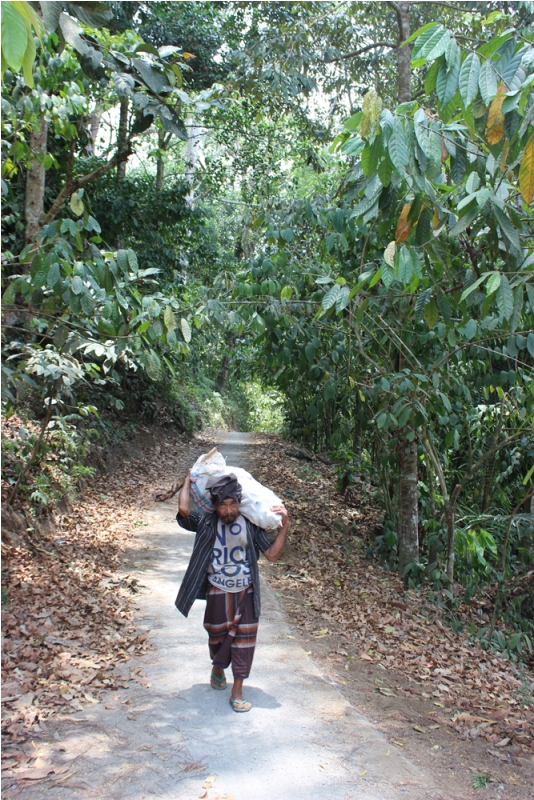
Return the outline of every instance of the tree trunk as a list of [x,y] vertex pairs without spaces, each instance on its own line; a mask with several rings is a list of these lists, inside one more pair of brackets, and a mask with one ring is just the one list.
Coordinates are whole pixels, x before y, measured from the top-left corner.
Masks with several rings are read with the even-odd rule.
[[158,151],[156,179],[156,191],[159,192],[163,189],[165,164],[163,159],[161,155],[161,151],[165,148],[165,132],[162,128],[158,132]]
[[43,224],[45,179],[45,169],[43,163],[38,163],[35,155],[40,152],[43,156],[43,161],[47,151],[47,140],[48,124],[46,118],[42,116],[39,130],[32,132],[29,137],[29,146],[33,157],[32,164],[27,173],[26,179],[25,212],[26,225],[25,230],[25,245],[31,243]]
[[189,117],[187,121],[188,125],[188,136],[185,160],[185,181],[189,184],[190,188],[185,200],[189,207],[193,209],[195,197],[195,191],[194,182],[196,166],[199,158],[200,127],[194,123],[193,117]]
[[[129,102],[127,97],[120,100],[120,113],[118,135],[117,144],[118,152],[121,153],[127,149],[128,133],[129,107]],[[124,180],[126,176],[126,160],[119,162],[117,169],[117,181],[120,182]]]
[[359,392],[356,390],[355,395],[353,428],[353,435],[352,448],[358,462],[359,468],[361,465],[362,441],[362,429],[360,415],[360,403]]
[[436,513],[436,507],[434,485],[434,474],[430,460],[427,460],[426,466],[427,468],[427,478],[429,489],[430,519],[432,523],[430,534],[430,540],[428,548],[428,565],[427,574],[429,574],[432,567],[436,565],[437,561],[438,547],[438,543],[437,534],[435,529]]
[[445,517],[447,529],[447,579],[449,586],[452,586],[454,578],[455,554],[455,505],[450,501],[448,501],[445,506]]
[[401,436],[399,447],[399,506],[398,539],[399,573],[402,578],[406,567],[410,563],[419,561],[418,518],[418,470],[417,443],[415,439],[411,442]]
[[398,100],[399,103],[409,102],[412,98],[411,91],[411,49],[410,45],[401,45],[410,36],[410,2],[398,2],[396,5],[396,10],[398,26]]
[[98,106],[90,116],[88,122],[88,136],[90,141],[87,146],[86,149],[89,154],[94,155],[95,147],[100,127],[102,109]]

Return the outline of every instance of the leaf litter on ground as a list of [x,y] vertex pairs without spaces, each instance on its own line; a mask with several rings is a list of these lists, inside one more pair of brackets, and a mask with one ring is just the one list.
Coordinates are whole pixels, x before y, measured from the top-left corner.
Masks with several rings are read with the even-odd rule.
[[[276,569],[267,573],[268,580],[284,602],[294,622],[314,639],[340,638],[343,647],[332,653],[344,670],[360,663],[385,668],[391,685],[377,688],[385,698],[418,696],[436,707],[433,727],[447,726],[460,737],[486,739],[492,757],[519,765],[534,759],[533,712],[526,695],[534,689],[533,676],[449,627],[443,610],[429,601],[427,588],[406,592],[399,577],[364,557],[373,529],[381,523],[381,512],[373,503],[373,488],[363,480],[348,502],[335,489],[334,468],[322,459],[304,465],[284,452],[284,444],[276,435],[257,435],[254,476],[283,497],[291,519],[288,547]],[[148,631],[136,629],[133,617],[140,584],[129,574],[121,574],[121,561],[132,536],[143,534],[143,510],[152,504],[155,490],[180,479],[199,454],[212,446],[208,431],[192,442],[175,431],[165,430],[138,447],[139,454],[110,473],[93,479],[85,495],[74,507],[54,515],[52,533],[39,543],[41,550],[2,544],[6,606],[2,621],[4,640],[3,683],[3,752],[8,775],[37,769],[29,744],[33,732],[45,727],[47,718],[73,714],[84,706],[112,697],[112,691],[146,680],[125,670],[128,659],[151,649]],[[285,599],[296,591],[304,600],[299,605]],[[460,610],[468,624],[474,612],[466,606]],[[481,613],[487,617],[491,610],[483,607]],[[401,685],[393,686],[395,675]]]
[[[254,476],[283,497],[291,519],[288,547],[276,569],[265,573],[273,589],[280,594],[297,625],[315,640],[326,630],[354,648],[351,660],[344,665],[349,668],[358,661],[383,668],[390,684],[396,675],[399,687],[378,687],[375,691],[386,696],[418,697],[442,709],[443,721],[460,737],[485,739],[491,749],[501,747],[506,753],[506,758],[517,765],[534,762],[534,674],[526,667],[519,667],[493,651],[488,651],[464,632],[455,632],[448,623],[445,609],[430,600],[430,586],[407,591],[399,577],[365,555],[375,529],[382,524],[382,513],[373,501],[374,488],[364,479],[344,497],[335,488],[334,467],[318,459],[304,466],[288,455],[278,435],[257,435]],[[471,605],[461,605],[457,614],[467,630],[474,619],[478,627],[489,621],[492,605],[479,598]],[[329,656],[335,664],[348,661],[337,651]],[[291,592],[299,594],[303,602],[290,603]]]
[[[38,539],[31,531],[22,545],[14,546],[2,541],[3,616],[2,715],[3,768],[21,780],[33,780],[54,772],[55,767],[44,765],[37,771],[31,763],[35,758],[28,744],[33,733],[46,729],[46,719],[76,714],[84,707],[112,697],[113,690],[130,688],[136,683],[150,687],[138,669],[131,674],[126,665],[130,658],[150,651],[149,631],[136,629],[133,617],[136,606],[136,597],[142,586],[134,576],[121,573],[121,563],[129,543],[148,524],[142,517],[144,509],[151,504],[155,485],[164,485],[174,470],[184,470],[190,459],[191,443],[185,435],[158,430],[155,435],[143,436],[135,457],[92,480],[83,497],[72,507],[53,513]],[[3,497],[10,488],[3,486]],[[20,504],[16,511],[25,511]]]

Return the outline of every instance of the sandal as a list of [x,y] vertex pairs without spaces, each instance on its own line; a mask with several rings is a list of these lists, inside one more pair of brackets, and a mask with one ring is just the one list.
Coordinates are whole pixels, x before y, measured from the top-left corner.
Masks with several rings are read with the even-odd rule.
[[252,708],[252,704],[250,702],[243,700],[239,700],[230,698],[230,704],[234,711],[240,713],[248,712]]
[[219,690],[223,690],[227,688],[227,682],[225,676],[219,677],[212,672],[210,678],[210,684],[213,689]]

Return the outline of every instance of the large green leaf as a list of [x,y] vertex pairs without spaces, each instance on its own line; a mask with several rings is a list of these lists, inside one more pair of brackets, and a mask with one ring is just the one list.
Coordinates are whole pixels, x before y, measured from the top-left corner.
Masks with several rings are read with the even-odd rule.
[[71,290],[75,295],[79,295],[83,290],[83,282],[79,275],[75,275],[71,281],[71,287],[70,285]]
[[131,135],[136,135],[145,131],[151,126],[154,121],[154,115],[150,114],[137,114],[133,125],[131,131]]
[[171,118],[167,117],[160,113],[159,115],[164,129],[168,132],[172,133],[183,141],[187,141],[188,137],[187,130],[183,121],[175,115]]
[[130,268],[135,275],[137,275],[139,268],[138,260],[136,252],[131,249],[126,250],[128,263]]
[[141,77],[144,84],[153,92],[158,95],[164,92],[170,91],[170,88],[168,80],[166,76],[158,71],[147,62],[139,58],[133,58],[132,63]]
[[135,82],[133,76],[127,73],[112,71],[112,77],[118,97],[127,97],[131,96],[135,88]]
[[431,36],[429,40],[425,45],[421,51],[420,57],[422,58],[426,57],[426,61],[433,61],[443,55],[448,48],[451,37],[450,31],[446,30],[436,32],[435,36]]
[[461,96],[465,106],[470,106],[478,94],[480,67],[480,59],[476,53],[469,53],[465,59],[462,65],[459,76],[459,87]]
[[440,25],[434,31],[428,31],[429,35],[421,46],[418,47],[419,43],[425,37],[424,33],[416,43],[416,49],[412,58],[424,58],[430,62],[445,53],[451,37],[451,33]]
[[325,385],[324,390],[324,397],[326,401],[332,400],[336,397],[338,389],[337,383],[335,379],[330,378]]
[[446,106],[454,96],[458,88],[458,80],[460,69],[460,57],[458,51],[455,58],[447,69],[446,62],[443,62],[438,73],[436,87],[436,91],[439,99],[442,106]]
[[497,74],[494,68],[493,64],[490,60],[486,60],[482,65],[479,75],[479,86],[482,98],[486,106],[488,106],[497,93]]
[[501,279],[499,287],[497,291],[496,299],[499,310],[508,321],[512,315],[514,308],[513,295],[507,275],[501,274]]
[[29,26],[25,19],[19,14],[14,5],[10,2],[3,2],[1,23],[2,33],[2,55],[3,59],[13,72],[18,72],[21,68],[23,63],[30,34]]
[[413,267],[411,255],[409,249],[405,246],[399,251],[398,258],[398,266],[397,275],[405,287],[411,282],[413,271]]
[[87,54],[89,50],[89,46],[86,41],[82,38],[83,28],[73,19],[68,15],[62,12],[60,15],[59,20],[61,31],[66,42],[72,46],[82,56]]
[[491,272],[486,285],[486,291],[488,296],[492,294],[497,291],[500,285],[501,281],[501,272]]
[[504,238],[514,250],[520,251],[521,249],[518,229],[515,227],[508,216],[495,204],[493,204],[493,209]]
[[326,311],[333,307],[337,302],[340,296],[341,288],[339,284],[334,284],[328,292],[324,296],[322,300],[322,308]]
[[398,117],[394,117],[393,131],[389,139],[388,145],[388,149],[391,160],[395,168],[401,175],[405,173],[406,168],[409,163],[409,153],[405,136],[401,121]]
[[48,32],[51,33],[57,30],[59,23],[59,19],[63,4],[62,2],[56,2],[53,0],[48,0],[48,1],[40,3],[40,7],[45,27]]
[[[91,1],[75,3],[71,2],[67,4],[69,12],[76,17],[87,26],[95,28],[100,28],[105,27],[108,22],[113,18],[113,13],[105,2]],[[44,1],[41,6],[48,4]]]
[[81,305],[83,311],[86,316],[91,316],[94,311],[94,304],[93,300],[91,296],[87,291],[81,295],[80,299]]
[[492,273],[485,273],[477,279],[468,287],[464,290],[460,298],[460,302],[466,299],[471,293],[477,289],[479,285],[489,278]]
[[339,295],[336,301],[336,310],[338,314],[348,305],[350,294],[350,289],[346,286],[341,287]]
[[52,288],[61,280],[61,276],[59,263],[55,262],[50,265],[48,270],[47,279],[47,287]]
[[33,71],[33,67],[36,55],[36,50],[34,38],[30,31],[28,38],[28,42],[23,61],[22,69],[25,82],[28,87],[33,88],[34,86]]

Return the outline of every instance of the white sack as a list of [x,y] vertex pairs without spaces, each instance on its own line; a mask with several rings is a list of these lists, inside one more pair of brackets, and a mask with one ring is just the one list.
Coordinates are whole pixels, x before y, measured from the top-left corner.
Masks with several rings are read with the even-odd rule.
[[282,501],[270,490],[254,479],[248,472],[243,469],[226,465],[224,456],[214,449],[208,453],[200,456],[193,466],[190,473],[191,485],[190,497],[193,505],[197,510],[206,511],[212,511],[213,507],[209,492],[206,488],[206,484],[209,477],[216,474],[235,474],[242,487],[242,498],[240,502],[240,512],[253,523],[265,530],[272,530],[278,528],[281,522],[281,516],[273,513],[269,509],[274,505],[283,505]]

